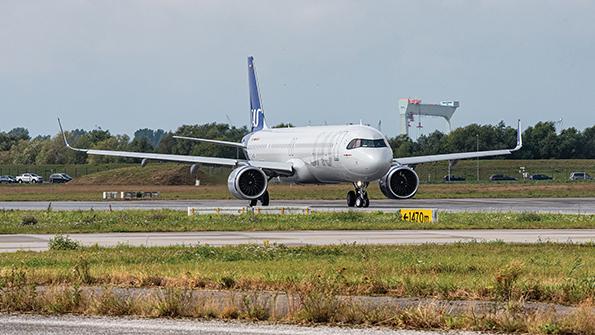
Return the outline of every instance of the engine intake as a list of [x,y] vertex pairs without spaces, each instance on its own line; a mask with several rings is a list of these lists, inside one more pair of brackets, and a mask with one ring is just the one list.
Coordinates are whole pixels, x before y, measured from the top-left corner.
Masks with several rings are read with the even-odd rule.
[[236,168],[232,171],[228,178],[228,190],[237,198],[245,200],[250,200],[257,199],[263,195],[267,188],[268,184],[266,174],[259,168],[248,166],[244,166]]
[[412,197],[416,194],[419,184],[419,180],[418,176],[414,170],[406,166],[395,166],[390,169],[386,175],[379,180],[379,185],[382,192],[387,198],[394,199],[407,199]]

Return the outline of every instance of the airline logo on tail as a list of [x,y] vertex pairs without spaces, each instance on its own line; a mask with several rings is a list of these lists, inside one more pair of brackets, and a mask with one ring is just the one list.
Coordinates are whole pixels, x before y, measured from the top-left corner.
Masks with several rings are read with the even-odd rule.
[[249,88],[250,98],[251,125],[251,130],[252,132],[260,130],[267,128],[264,118],[264,113],[261,104],[260,96],[254,67],[253,57],[251,55],[248,59]]

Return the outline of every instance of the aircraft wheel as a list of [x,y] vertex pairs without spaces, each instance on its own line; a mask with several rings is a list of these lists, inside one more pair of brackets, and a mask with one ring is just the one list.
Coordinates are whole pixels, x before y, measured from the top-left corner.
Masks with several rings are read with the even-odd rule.
[[365,208],[369,207],[370,201],[367,195],[367,193],[364,198],[364,202],[363,207]]
[[354,207],[356,203],[356,195],[354,191],[349,191],[347,194],[347,203],[348,207]]
[[248,206],[253,207],[257,205],[257,201],[259,200],[256,199],[254,199],[250,201],[250,205]]
[[265,191],[263,195],[262,195],[260,199],[262,207],[263,206],[269,206],[269,203],[270,199],[268,190],[266,191]]
[[355,202],[355,206],[360,208],[363,207],[364,207],[365,202],[364,198],[363,198],[359,196],[357,196]]

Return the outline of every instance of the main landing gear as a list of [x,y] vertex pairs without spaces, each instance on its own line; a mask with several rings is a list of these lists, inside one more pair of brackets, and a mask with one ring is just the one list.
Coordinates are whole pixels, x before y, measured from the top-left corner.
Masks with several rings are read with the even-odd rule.
[[257,198],[250,201],[250,207],[253,207],[257,205],[258,201],[260,201],[262,207],[263,206],[269,206],[269,200],[270,202],[269,194],[268,190],[266,190],[261,197]]
[[367,182],[358,181],[353,183],[354,187],[355,187],[355,191],[349,191],[347,194],[347,203],[348,207],[365,207],[363,208],[369,207],[369,200],[367,190],[369,183]]

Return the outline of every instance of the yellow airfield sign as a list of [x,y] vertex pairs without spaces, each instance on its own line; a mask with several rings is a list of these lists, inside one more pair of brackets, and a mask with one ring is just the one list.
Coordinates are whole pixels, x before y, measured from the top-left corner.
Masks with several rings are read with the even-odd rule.
[[437,210],[433,209],[421,209],[415,208],[417,209],[400,209],[400,214],[401,220],[406,221],[418,223],[434,222],[438,222],[437,214]]

